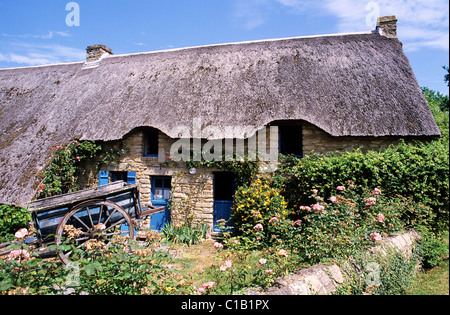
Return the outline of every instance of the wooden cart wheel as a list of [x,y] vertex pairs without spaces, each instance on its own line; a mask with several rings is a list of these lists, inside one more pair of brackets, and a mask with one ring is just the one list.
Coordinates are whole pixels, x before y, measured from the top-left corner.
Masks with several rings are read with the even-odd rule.
[[[78,249],[83,249],[88,241],[99,241],[99,243],[107,245],[114,236],[118,235],[127,236],[132,240],[134,237],[134,229],[132,221],[130,217],[124,209],[115,203],[110,201],[93,200],[82,203],[74,208],[64,216],[56,231],[56,244],[60,246],[63,242],[63,237],[67,237],[67,230],[71,229],[76,232],[73,241]],[[71,257],[73,251],[59,251],[58,256],[65,265],[72,261],[76,261],[77,257]]]

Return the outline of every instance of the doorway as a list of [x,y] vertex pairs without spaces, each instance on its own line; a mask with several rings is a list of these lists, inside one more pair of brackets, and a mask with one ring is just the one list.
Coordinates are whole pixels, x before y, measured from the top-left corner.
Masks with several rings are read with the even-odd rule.
[[237,189],[236,178],[233,173],[223,172],[218,173],[214,173],[214,226],[213,228],[214,232],[222,232],[218,225],[218,220],[223,220],[227,221],[226,227],[229,227],[231,232],[233,225],[231,218],[231,212],[233,204],[234,198],[235,193]]

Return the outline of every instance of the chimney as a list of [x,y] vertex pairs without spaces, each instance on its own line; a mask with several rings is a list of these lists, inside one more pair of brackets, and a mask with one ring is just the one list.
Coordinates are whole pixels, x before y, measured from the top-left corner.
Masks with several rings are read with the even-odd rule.
[[387,16],[383,17],[379,17],[378,19],[377,26],[376,30],[379,34],[388,38],[397,38],[397,24],[398,20],[397,20],[396,16]]
[[99,66],[101,60],[108,56],[113,55],[113,53],[111,49],[104,45],[95,45],[87,47],[86,52],[87,50],[86,60],[85,64],[83,68],[93,68]]

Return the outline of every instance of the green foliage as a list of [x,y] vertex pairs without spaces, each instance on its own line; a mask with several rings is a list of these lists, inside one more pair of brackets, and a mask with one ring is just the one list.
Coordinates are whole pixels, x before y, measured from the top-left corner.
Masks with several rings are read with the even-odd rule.
[[107,245],[103,244],[99,241],[93,241],[88,245],[78,249],[69,238],[63,245],[53,245],[49,249],[64,250],[70,249],[76,252],[83,252],[83,254],[76,253],[80,259],[66,267],[56,260],[43,260],[32,254],[30,249],[25,245],[20,246],[22,255],[13,254],[9,259],[0,260],[0,294],[19,294],[42,295],[47,294],[66,295],[70,294],[109,295],[152,295],[175,294],[192,294],[192,286],[189,279],[181,275],[170,267],[173,260],[169,253],[159,250],[159,240],[152,237],[152,243],[141,244],[122,237],[117,237]]
[[44,198],[56,195],[58,195],[78,190],[77,176],[79,167],[82,161],[86,159],[93,159],[101,149],[101,146],[89,141],[78,142],[76,139],[65,148],[61,146],[56,146],[54,156],[50,164],[46,169],[45,174],[45,178],[43,182],[39,187],[39,198]]
[[399,195],[433,209],[434,217],[433,222],[428,221],[436,231],[448,230],[449,208],[449,163],[448,146],[439,140],[431,143],[407,144],[403,143],[382,150],[378,152],[372,151],[364,153],[359,150],[340,154],[320,155],[312,155],[301,160],[289,157],[285,157],[282,164],[275,177],[276,184],[283,190],[283,194],[288,201],[290,206],[311,202],[310,191],[316,188],[320,189],[323,197],[327,199],[332,196],[336,187],[349,182],[357,183],[363,187],[383,187],[383,193],[390,198],[395,198]]
[[31,217],[27,210],[19,207],[15,207],[6,205],[0,205],[0,244],[4,240],[14,240],[14,233],[24,226],[26,226],[31,219]]
[[444,95],[437,91],[432,90],[426,87],[422,87],[422,92],[424,95],[431,109],[433,110],[433,106],[439,109],[440,111],[448,113],[449,109],[449,97],[448,95]]
[[236,236],[226,240],[226,245],[236,248],[248,250],[272,247],[291,250],[299,256],[303,262],[310,264],[322,262],[323,260],[350,256],[356,248],[365,248],[377,242],[376,235],[382,238],[396,232],[402,231],[408,227],[417,226],[429,227],[434,225],[435,215],[429,206],[424,206],[402,197],[391,197],[383,193],[380,189],[368,190],[362,187],[351,184],[334,188],[332,196],[325,200],[319,191],[314,189],[308,199],[309,203],[289,206],[278,189],[272,187],[269,181],[264,179],[258,179],[250,185],[242,187],[236,192],[235,201],[232,213],[236,231]]
[[240,236],[242,245],[248,248],[257,248],[271,244],[276,244],[283,239],[287,239],[294,236],[295,230],[295,225],[289,219],[290,212],[287,208],[287,203],[277,188],[271,187],[270,182],[266,179],[257,179],[249,185],[245,185],[239,188],[235,195],[234,205],[232,211],[232,216],[237,235]]
[[112,164],[116,163],[117,158],[126,152],[122,147],[117,148],[103,149],[101,145],[95,142],[85,141],[80,142],[75,140],[65,147],[57,146],[54,150],[54,156],[51,162],[45,171],[45,177],[42,184],[39,185],[38,198],[44,198],[76,191],[79,189],[78,181],[79,169],[85,166],[85,162],[94,158],[98,166]]
[[183,244],[191,246],[200,243],[206,235],[207,228],[207,224],[205,223],[198,226],[195,226],[190,223],[188,224],[169,224],[165,226],[167,227],[162,228],[162,232],[163,238],[170,242]]
[[235,294],[245,293],[243,290],[250,287],[265,288],[273,284],[274,280],[279,277],[285,276],[299,268],[297,264],[297,257],[287,252],[274,247],[270,247],[263,251],[232,251],[228,252],[225,258],[220,261],[219,265],[215,264],[205,270],[206,277],[214,280],[212,288],[205,290],[204,294],[230,295]]
[[436,267],[441,260],[449,254],[449,250],[448,245],[442,238],[437,237],[431,233],[423,230],[421,234],[421,238],[417,245],[416,251],[421,260],[422,266],[426,269],[430,269]]
[[259,161],[249,161],[247,156],[242,158],[235,155],[234,153],[233,157],[229,157],[224,155],[218,159],[213,161],[186,161],[186,165],[190,170],[190,168],[202,166],[210,168],[217,168],[225,172],[229,172],[233,173],[236,177],[236,181],[238,185],[243,185],[250,182],[255,176],[259,170]]
[[415,265],[416,263],[414,259],[409,260],[399,252],[386,250],[388,251],[382,255],[370,255],[367,253],[357,252],[350,258],[352,269],[349,264],[345,265],[347,269],[344,271],[351,276],[333,295],[405,295],[411,286],[415,273]]

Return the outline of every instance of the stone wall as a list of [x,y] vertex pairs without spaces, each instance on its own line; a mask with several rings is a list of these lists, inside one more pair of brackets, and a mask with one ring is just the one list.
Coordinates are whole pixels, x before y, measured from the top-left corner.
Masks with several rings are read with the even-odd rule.
[[375,150],[379,150],[380,148],[399,143],[401,137],[333,137],[323,131],[317,127],[311,124],[305,122],[303,124],[303,147],[304,155],[309,155],[312,153],[324,154],[330,152],[340,152],[349,151],[360,148],[364,151]]
[[[171,147],[176,140],[172,139],[160,132],[159,137],[159,148],[158,157],[144,157],[144,130],[138,130],[125,137],[122,141],[108,143],[104,146],[106,150],[113,148],[117,150],[121,147],[125,148],[125,153],[116,164],[112,164],[97,168],[98,160],[92,161],[83,168],[83,172],[80,176],[80,185],[82,189],[99,185],[99,171],[120,172],[136,172],[136,182],[139,186],[141,202],[143,207],[151,204],[151,177],[156,176],[167,176],[172,178],[172,185],[171,218],[173,223],[191,221],[195,224],[206,222],[212,230],[214,205],[213,194],[213,175],[214,169],[198,168],[196,175],[191,175],[184,162],[176,163],[168,159]],[[211,230],[208,234],[210,237]]]
[[[342,285],[346,279],[350,279],[352,276],[351,272],[357,274],[361,274],[361,270],[365,270],[365,266],[360,266],[356,265],[351,261],[346,261],[341,266],[335,265],[317,265],[297,272],[282,278],[276,279],[274,285],[265,291],[250,289],[246,292],[251,295],[329,295],[336,291],[338,287]],[[392,249],[402,254],[408,259],[412,256],[414,245],[421,237],[415,230],[407,233],[394,235],[382,241],[380,245],[373,247],[368,251],[373,255],[385,255]]]

